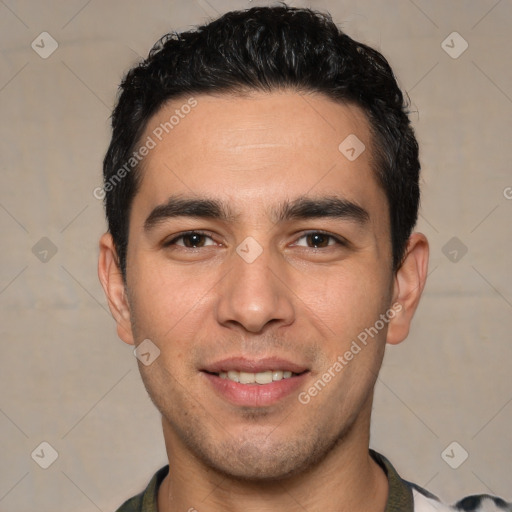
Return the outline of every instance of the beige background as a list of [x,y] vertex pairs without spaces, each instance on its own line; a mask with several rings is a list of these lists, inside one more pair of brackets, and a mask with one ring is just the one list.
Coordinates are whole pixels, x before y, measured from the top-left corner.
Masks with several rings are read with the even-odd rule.
[[[165,460],[159,417],[143,389],[131,348],[119,341],[96,276],[97,241],[105,226],[101,204],[91,191],[101,183],[101,162],[109,140],[109,117],[120,78],[166,31],[185,29],[227,10],[268,3],[229,0],[105,1],[4,1],[0,1],[0,184],[0,224],[2,244],[0,272],[1,354],[0,432],[3,446],[0,461],[0,510],[7,512],[112,511],[125,499],[141,490]],[[512,417],[512,285],[511,260],[512,176],[511,149],[512,79],[512,2],[508,0],[446,0],[341,1],[288,2],[328,10],[348,34],[380,49],[389,59],[403,88],[409,92],[415,112],[413,119],[422,148],[423,200],[419,228],[429,237],[432,250],[429,281],[411,335],[403,345],[389,348],[376,393],[371,445],[389,457],[402,475],[451,502],[469,493],[495,493],[512,500],[510,472],[512,465],[511,421]],[[470,454],[464,464],[453,470],[440,455],[455,440]],[[45,60],[30,47],[43,30],[49,32],[60,46]],[[58,459],[45,471],[30,456],[44,440],[58,452]],[[441,45],[456,30],[470,46],[454,60]],[[455,235],[468,249],[462,258],[460,248],[442,248]],[[33,248],[43,236],[49,238],[58,252],[44,255],[46,241]],[[448,39],[452,53],[461,49],[462,39]],[[452,460],[461,460],[461,448],[454,449]]]

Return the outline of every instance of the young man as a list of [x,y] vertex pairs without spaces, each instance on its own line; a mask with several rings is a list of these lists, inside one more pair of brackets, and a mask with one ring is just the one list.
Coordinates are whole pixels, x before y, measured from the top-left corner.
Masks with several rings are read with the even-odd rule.
[[[104,162],[104,188],[109,230],[100,241],[99,275],[122,341],[135,345],[142,378],[152,400],[161,413],[169,465],[157,472],[144,492],[125,503],[118,511],[373,511],[451,510],[428,492],[401,479],[387,459],[368,448],[373,390],[386,345],[404,341],[426,280],[429,247],[423,234],[413,232],[420,198],[418,149],[402,96],[389,66],[381,54],[341,33],[328,16],[303,9],[279,7],[232,12],[197,30],[163,37],[146,60],[126,74],[113,116],[113,137]],[[458,510],[478,510],[486,504],[497,510],[512,510],[502,499],[480,496],[460,501]]]

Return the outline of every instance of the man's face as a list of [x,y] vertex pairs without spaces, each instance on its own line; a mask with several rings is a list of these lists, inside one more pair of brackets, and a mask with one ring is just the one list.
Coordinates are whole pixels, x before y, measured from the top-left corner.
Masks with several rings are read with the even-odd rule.
[[[222,472],[244,478],[275,478],[303,470],[326,455],[341,440],[367,436],[373,386],[382,359],[386,335],[386,325],[364,345],[356,338],[392,306],[394,289],[388,208],[385,194],[378,185],[371,167],[371,142],[366,118],[358,107],[335,103],[322,96],[290,93],[254,93],[247,97],[196,95],[197,105],[159,142],[152,132],[187,101],[172,101],[151,118],[142,142],[150,135],[157,143],[144,159],[141,185],[131,209],[127,263],[127,289],[132,335],[136,345],[149,338],[161,352],[151,365],[139,367],[149,394],[163,416],[165,436],[171,452],[188,456]],[[350,349],[355,339],[361,350],[338,371],[333,370],[334,363]],[[331,378],[315,395],[305,394],[331,368]],[[356,159],[352,158],[362,146],[354,147],[355,136],[367,147]],[[275,380],[265,384],[235,382],[256,379],[267,383],[271,371]],[[339,145],[350,135],[349,148]],[[205,205],[186,201],[211,201]]]

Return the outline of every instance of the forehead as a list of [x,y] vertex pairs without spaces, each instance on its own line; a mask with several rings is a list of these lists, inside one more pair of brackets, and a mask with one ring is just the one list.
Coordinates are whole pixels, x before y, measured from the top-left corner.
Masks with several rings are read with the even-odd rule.
[[387,211],[385,195],[378,185],[372,168],[371,139],[367,118],[360,108],[354,105],[335,102],[322,95],[287,91],[270,93],[256,92],[244,96],[224,95],[200,95],[172,100],[162,107],[148,122],[142,141],[153,141],[141,167],[141,184],[133,205],[146,209],[165,202],[171,194],[181,193],[227,199],[233,204],[235,211],[253,211],[258,204],[269,206],[274,201],[308,195],[315,196],[339,194],[369,210],[376,210],[378,216]]

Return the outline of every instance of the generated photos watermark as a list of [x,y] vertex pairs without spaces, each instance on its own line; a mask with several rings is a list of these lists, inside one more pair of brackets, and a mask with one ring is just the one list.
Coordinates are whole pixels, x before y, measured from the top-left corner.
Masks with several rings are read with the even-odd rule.
[[402,304],[396,302],[385,313],[381,314],[378,320],[370,327],[366,328],[358,334],[357,341],[353,339],[349,348],[343,355],[339,355],[336,360],[309,389],[298,394],[298,400],[301,404],[306,405],[323,390],[332,379],[341,372],[368,343],[369,337],[373,339],[403,308]]
[[102,187],[96,187],[93,191],[93,196],[99,200],[103,200],[107,193],[111,192],[128,174],[134,170],[144,157],[148,155],[150,151],[156,147],[158,143],[178,125],[192,110],[198,103],[194,97],[190,97],[180,108],[175,110],[174,114],[170,116],[169,120],[161,123],[157,127],[153,129],[152,134],[147,136],[146,140],[133,152],[131,157],[112,175]]

